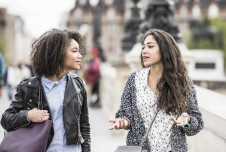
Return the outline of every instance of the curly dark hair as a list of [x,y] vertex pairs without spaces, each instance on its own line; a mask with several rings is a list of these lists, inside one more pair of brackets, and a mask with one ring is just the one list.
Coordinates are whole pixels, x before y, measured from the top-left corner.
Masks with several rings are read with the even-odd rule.
[[[167,114],[171,114],[175,115],[185,110],[186,108],[186,100],[189,94],[190,90],[189,84],[188,73],[179,48],[177,44],[172,36],[166,32],[160,30],[154,29],[150,29],[152,30],[147,31],[145,35],[143,37],[141,41],[142,45],[143,44],[146,37],[150,35],[152,35],[157,42],[159,46],[161,56],[161,60],[163,65],[163,72],[162,76],[158,82],[157,85],[158,95],[157,104],[157,108],[162,110],[166,112]],[[144,68],[143,60],[141,55],[141,63]]]
[[74,31],[67,30],[51,29],[39,37],[32,45],[32,50],[30,55],[31,57],[31,61],[34,72],[38,76],[40,76],[45,75],[46,77],[55,75],[59,76],[62,71],[63,71],[65,59],[66,57],[66,50],[68,46],[69,46],[72,39],[74,39],[79,45],[80,52],[84,52],[84,46],[83,41],[81,36],[78,32]]

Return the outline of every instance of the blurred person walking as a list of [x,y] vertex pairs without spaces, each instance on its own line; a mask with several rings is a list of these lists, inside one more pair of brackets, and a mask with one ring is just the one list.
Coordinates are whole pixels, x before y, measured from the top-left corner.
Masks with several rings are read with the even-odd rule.
[[4,58],[0,52],[0,97],[2,94],[3,80],[4,80],[5,72],[5,62]]
[[30,77],[31,77],[31,73],[29,68],[26,66],[25,62],[21,61],[21,63],[20,61],[15,69],[15,75],[14,86],[16,87],[22,80],[27,79]]
[[5,80],[8,90],[8,97],[10,101],[13,99],[14,89],[16,86],[15,87],[16,72],[15,70],[17,69],[15,67],[11,62],[7,68],[5,78],[7,80]]
[[[126,84],[121,100],[121,105],[119,110],[116,114],[116,119],[109,120],[113,125],[109,128],[110,130],[117,129],[128,129],[129,131],[127,137],[127,145],[138,145],[150,152],[187,152],[187,144],[185,135],[189,136],[196,135],[204,126],[202,115],[199,110],[197,101],[195,88],[192,81],[188,76],[188,73],[179,48],[174,39],[170,34],[160,30],[152,29],[145,34],[141,42],[142,46],[141,55],[141,63],[143,68],[131,74]],[[147,134],[147,138],[143,138],[145,134]]]
[[98,107],[100,106],[99,99],[99,90],[100,72],[100,65],[101,61],[99,57],[99,50],[97,48],[93,48],[91,52],[91,57],[90,61],[89,61],[85,71],[85,80],[89,87],[89,89],[91,92],[90,103],[91,107]]
[[[47,148],[47,152],[90,152],[90,128],[86,92],[83,80],[76,74],[70,72],[70,70],[79,70],[82,58],[81,51],[84,51],[83,41],[80,34],[75,31],[53,29],[46,32],[32,44],[31,60],[34,71],[37,76],[24,80],[18,85],[15,97],[10,106],[2,115],[1,124],[3,128],[9,131],[19,127],[23,127],[35,122],[35,123],[42,122],[48,119],[52,120],[53,124],[49,137]],[[38,110],[38,99],[39,87],[42,87],[43,101],[43,110]]]

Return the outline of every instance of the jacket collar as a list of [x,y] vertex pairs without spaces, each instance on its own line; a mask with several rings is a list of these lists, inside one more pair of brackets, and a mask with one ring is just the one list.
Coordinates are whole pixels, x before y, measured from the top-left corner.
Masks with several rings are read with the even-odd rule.
[[[77,83],[73,80],[79,77],[77,74],[70,72],[68,74],[69,81],[68,79],[66,90],[65,97],[65,102],[67,102],[79,92],[82,91],[76,86],[78,85],[74,83]],[[37,88],[39,87],[39,83],[41,79],[40,77],[35,76],[30,78],[29,78],[26,85],[29,87],[36,88]]]
[[[41,79],[41,77],[35,76],[34,77],[30,77],[27,82],[26,85],[29,87],[38,88],[39,86],[39,82]],[[67,74],[70,81],[71,78],[74,79],[76,78],[79,77],[77,74],[70,72]]]
[[79,93],[81,91],[78,87],[75,80],[73,79],[75,79],[79,76],[78,75],[70,72],[69,73],[70,80],[69,78],[66,89],[64,103],[64,108],[71,100],[71,99],[75,97],[76,95],[77,97],[77,93]]
[[39,84],[40,78],[36,76],[29,78],[26,84],[28,87],[37,88],[39,87]]

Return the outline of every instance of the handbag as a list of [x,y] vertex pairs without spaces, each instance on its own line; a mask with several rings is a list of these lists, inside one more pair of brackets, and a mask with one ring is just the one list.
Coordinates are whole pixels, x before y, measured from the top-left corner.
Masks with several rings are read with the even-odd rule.
[[[32,123],[25,127],[20,128],[15,130],[10,131],[6,133],[0,145],[0,152],[45,152],[52,124],[52,121],[50,120],[46,120],[46,121],[38,123]],[[42,86],[40,81],[39,90],[39,98],[38,107],[40,110],[40,104],[41,106],[41,110],[43,109],[42,96]]]
[[151,127],[154,122],[155,119],[158,113],[158,111],[157,111],[154,117],[154,118],[151,123],[148,130],[142,139],[141,144],[137,146],[126,146],[128,145],[124,146],[118,146],[116,151],[114,152],[148,152],[147,150],[143,149],[142,150],[143,143],[144,145],[145,140],[147,137]]

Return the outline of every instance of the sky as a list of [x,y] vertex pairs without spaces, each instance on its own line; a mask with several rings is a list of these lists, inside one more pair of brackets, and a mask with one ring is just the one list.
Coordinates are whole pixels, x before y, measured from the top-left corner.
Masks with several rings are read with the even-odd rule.
[[36,37],[40,36],[42,34],[46,31],[52,28],[59,28],[60,22],[60,21],[63,17],[64,16],[62,15],[67,13],[73,8],[75,4],[75,0],[0,0],[0,7],[7,8],[7,12],[12,15],[17,15],[21,17],[24,21],[25,25],[25,31],[29,33],[31,36]]

